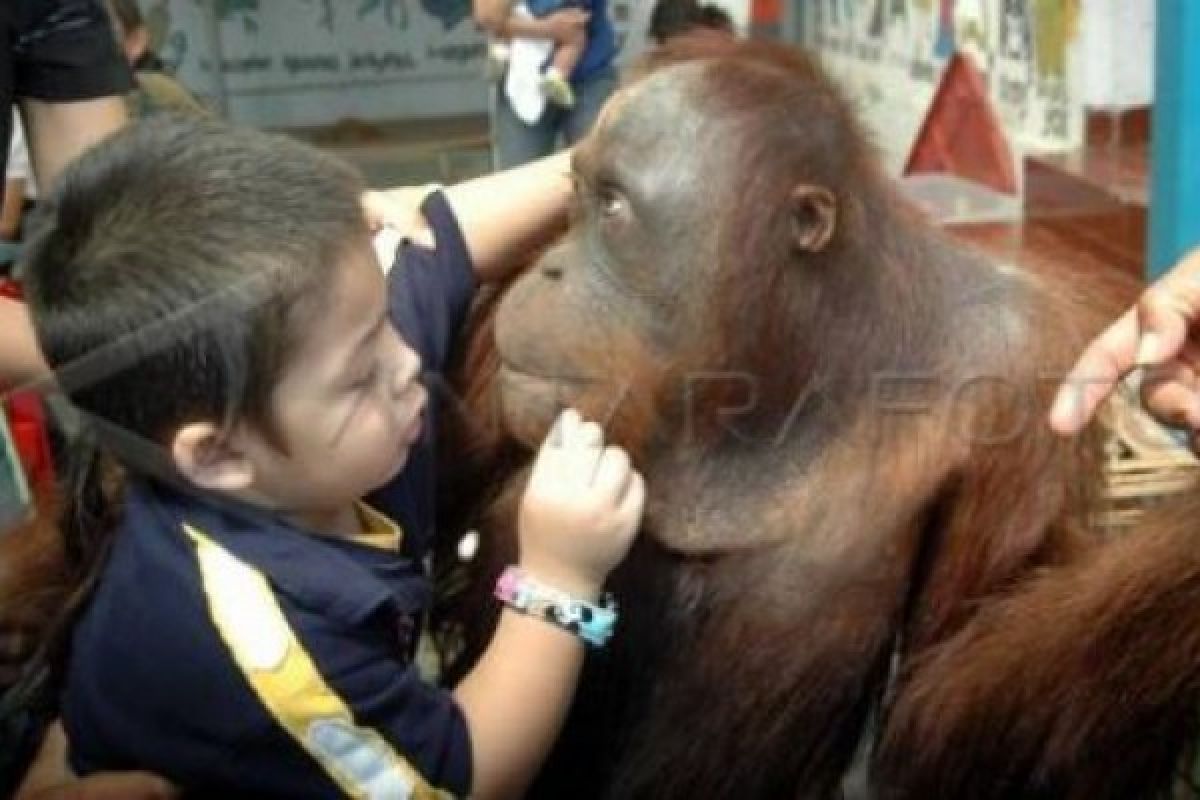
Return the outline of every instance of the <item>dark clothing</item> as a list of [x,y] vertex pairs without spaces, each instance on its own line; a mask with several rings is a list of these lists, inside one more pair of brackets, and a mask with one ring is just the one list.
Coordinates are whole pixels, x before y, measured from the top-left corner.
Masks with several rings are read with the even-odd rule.
[[[11,107],[19,97],[49,101],[72,101],[123,94],[133,86],[127,64],[118,49],[102,0],[0,0],[0,176],[6,172],[12,121]],[[54,713],[51,702],[29,702],[10,693],[0,696],[0,797],[10,797],[38,743],[45,723]],[[0,199],[4,188],[0,181]]]
[[133,87],[130,71],[118,49],[102,0],[1,0],[0,5],[0,111],[0,175],[4,172],[11,132],[11,115],[8,110],[18,97],[50,101],[75,101],[125,93]]
[[535,124],[529,124],[518,116],[502,86],[495,91],[492,113],[493,166],[500,170],[512,168],[551,154],[562,144],[573,146],[590,130],[602,107],[617,86],[617,72],[615,63],[618,47],[606,0],[526,0],[533,14],[541,16],[533,7],[549,10],[552,5],[560,9],[575,4],[590,12],[586,31],[588,44],[569,79],[577,102],[571,109],[548,105]]
[[[471,784],[471,754],[465,718],[450,694],[422,680],[412,660],[421,624],[433,597],[424,561],[434,536],[432,423],[397,478],[370,498],[379,524],[402,535],[400,548],[317,535],[262,510],[201,493],[140,479],[131,484],[111,557],[74,635],[63,706],[72,767],[82,774],[114,769],[147,768],[202,796],[328,798],[355,792],[372,797],[466,796]],[[437,238],[436,251],[405,245],[389,275],[391,320],[431,371],[441,371],[473,295],[473,271],[463,237],[444,197],[436,193],[423,208]]]
[[567,8],[578,8],[590,13],[587,29],[587,44],[583,54],[570,77],[572,84],[581,84],[607,68],[612,64],[617,52],[617,45],[615,33],[608,11],[608,0],[526,0],[526,4],[533,16],[539,18]]
[[571,83],[578,85],[606,72],[611,68],[618,51],[618,44],[608,8],[608,0],[592,0],[589,4],[590,17],[587,28],[587,46],[579,62],[571,76]]

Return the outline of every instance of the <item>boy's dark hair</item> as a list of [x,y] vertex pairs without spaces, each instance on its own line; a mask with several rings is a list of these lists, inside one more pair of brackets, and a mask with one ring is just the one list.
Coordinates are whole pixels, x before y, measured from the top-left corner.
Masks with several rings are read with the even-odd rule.
[[84,435],[74,438],[69,449],[58,530],[66,563],[60,584],[41,586],[59,609],[19,684],[3,696],[0,713],[52,707],[72,623],[105,563],[120,512],[124,473],[110,457],[169,480],[170,460],[160,446],[184,423],[208,419],[227,427],[240,419],[254,423],[280,443],[271,423],[271,396],[301,332],[333,289],[337,266],[354,245],[366,246],[368,233],[360,202],[361,180],[349,166],[296,141],[197,119],[159,115],[110,137],[74,162],[43,201],[20,265],[37,339],[65,394],[86,413]]
[[87,153],[70,168],[42,206],[21,264],[38,343],[74,405],[104,422],[142,438],[161,444],[186,422],[208,419],[227,426],[242,418],[272,433],[269,401],[297,335],[330,292],[336,265],[353,243],[368,241],[359,198],[363,187],[357,174],[339,161],[297,141],[210,122],[164,116],[124,130]]
[[727,12],[715,5],[701,3],[696,0],[659,0],[652,11],[648,29],[649,35],[657,44],[662,45],[670,38],[699,29],[711,29],[732,34],[734,30],[733,21]]

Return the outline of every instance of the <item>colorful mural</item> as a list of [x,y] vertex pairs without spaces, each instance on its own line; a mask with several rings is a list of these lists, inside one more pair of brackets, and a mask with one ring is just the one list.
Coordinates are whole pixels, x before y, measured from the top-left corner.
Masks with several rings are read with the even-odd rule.
[[970,57],[1006,130],[1019,148],[1064,149],[1081,142],[1083,121],[1077,58],[1080,0],[821,0],[807,6],[806,26],[810,45],[821,54],[829,67],[858,99],[867,123],[878,132],[879,145],[894,169],[902,163],[950,57],[957,52]]
[[[192,89],[241,120],[268,126],[309,125],[343,117],[374,119],[483,112],[487,109],[486,38],[471,16],[471,0],[141,0],[159,56]],[[637,9],[650,0],[610,0],[609,6],[619,40],[623,41]],[[835,0],[848,6],[852,0]]]

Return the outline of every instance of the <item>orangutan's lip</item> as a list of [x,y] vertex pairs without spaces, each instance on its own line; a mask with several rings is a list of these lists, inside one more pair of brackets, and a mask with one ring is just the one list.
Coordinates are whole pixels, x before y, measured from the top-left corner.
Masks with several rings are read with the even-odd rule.
[[567,375],[552,375],[520,366],[501,356],[500,361],[500,368],[502,373],[507,373],[516,378],[520,379],[559,384],[577,385],[585,383],[584,379],[577,376]]

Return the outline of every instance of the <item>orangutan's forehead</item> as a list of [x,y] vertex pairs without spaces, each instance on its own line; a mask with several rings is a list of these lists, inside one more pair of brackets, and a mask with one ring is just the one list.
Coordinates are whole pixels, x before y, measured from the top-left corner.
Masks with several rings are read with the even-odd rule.
[[662,147],[665,141],[685,142],[695,137],[705,124],[703,105],[706,63],[694,62],[664,68],[616,93],[606,106],[597,123],[596,134],[601,143],[607,146],[617,144],[627,152],[636,152],[641,148]]

